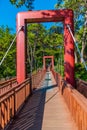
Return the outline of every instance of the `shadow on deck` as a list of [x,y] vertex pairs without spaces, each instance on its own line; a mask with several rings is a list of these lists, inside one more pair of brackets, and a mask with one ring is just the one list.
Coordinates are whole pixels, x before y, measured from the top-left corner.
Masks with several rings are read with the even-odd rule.
[[45,104],[51,100],[58,92],[58,91],[53,93],[53,94],[46,102],[46,94],[47,90],[49,90],[55,87],[57,87],[56,85],[52,85],[52,86],[43,87],[39,89],[36,89],[33,93],[33,94],[28,100],[22,109],[16,117],[14,121],[12,123],[8,129],[9,130],[41,130],[42,128],[43,119],[44,109]]

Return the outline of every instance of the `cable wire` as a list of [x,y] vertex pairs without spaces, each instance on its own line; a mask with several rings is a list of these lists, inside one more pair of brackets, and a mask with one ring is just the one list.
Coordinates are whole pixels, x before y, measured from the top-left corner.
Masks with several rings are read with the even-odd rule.
[[72,37],[76,47],[81,59],[82,59],[84,66],[87,72],[87,66],[85,60],[83,58],[79,48],[74,36],[71,29],[69,25],[68,24],[66,25]]
[[5,54],[0,62],[0,66],[1,66],[5,59],[7,55],[13,44],[18,34],[22,28],[24,26],[20,26],[19,29],[18,29],[16,34],[12,42],[7,50]]

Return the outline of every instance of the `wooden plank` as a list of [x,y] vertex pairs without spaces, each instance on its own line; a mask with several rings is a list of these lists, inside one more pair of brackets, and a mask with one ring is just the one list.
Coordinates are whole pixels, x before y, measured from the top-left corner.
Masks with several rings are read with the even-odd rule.
[[46,104],[45,102],[44,116],[43,121],[42,130],[78,130],[75,123],[74,122],[67,107],[65,102],[63,98],[58,90],[58,88],[54,88],[51,90],[46,92],[46,102],[45,100]]
[[40,86],[43,88],[38,88],[33,94],[30,98],[26,103],[24,107],[17,116],[10,126],[8,130],[78,130],[75,123],[74,122],[71,116],[68,108],[65,102],[63,97],[61,95],[59,91],[57,86],[55,86],[55,80],[53,78],[52,74],[50,74],[51,78],[51,80],[44,80],[43,84]]

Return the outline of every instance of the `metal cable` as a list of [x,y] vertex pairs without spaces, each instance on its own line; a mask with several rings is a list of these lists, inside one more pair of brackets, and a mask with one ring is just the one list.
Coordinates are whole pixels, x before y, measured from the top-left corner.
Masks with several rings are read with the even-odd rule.
[[0,62],[0,66],[1,66],[5,59],[7,55],[13,44],[18,34],[22,28],[24,26],[20,26],[19,29],[18,29],[16,34],[12,42],[7,50],[5,54]]
[[80,56],[80,58],[82,58],[83,63],[86,70],[87,70],[87,66],[85,60],[83,58],[79,48],[77,43],[75,39],[71,29],[69,25],[68,24],[66,25],[72,37],[76,47],[78,52]]

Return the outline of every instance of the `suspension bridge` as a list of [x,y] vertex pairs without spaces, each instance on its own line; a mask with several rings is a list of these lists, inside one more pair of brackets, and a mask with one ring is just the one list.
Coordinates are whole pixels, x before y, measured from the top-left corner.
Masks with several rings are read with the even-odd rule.
[[[54,10],[47,11],[49,10],[43,11],[32,11],[20,13],[18,13],[17,18],[17,31],[18,29],[15,39],[14,37],[14,41],[17,36],[17,73],[16,77],[11,79],[4,82],[0,82],[0,130],[87,130],[87,99],[80,93],[76,90],[76,88],[86,86],[87,84],[87,83],[77,80],[75,80],[74,73],[74,44],[75,40],[73,34],[74,27],[73,24],[73,12],[74,11],[65,9],[66,10],[58,10],[52,11]],[[46,56],[42,57],[43,59],[43,66],[41,70],[40,70],[35,74],[33,74],[29,76],[27,76],[26,67],[26,37],[25,33],[26,29],[26,23],[41,22],[51,22],[56,21],[62,21],[64,24],[64,50],[65,48],[64,55],[64,78],[62,78],[60,74],[54,71],[54,56]],[[46,59],[51,59],[51,65],[47,69],[46,64]],[[11,45],[0,63],[0,65],[2,64],[5,58],[13,43],[13,41]],[[84,63],[84,64],[86,68],[85,61]]]

